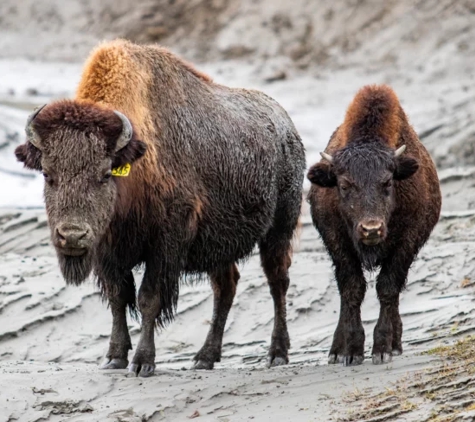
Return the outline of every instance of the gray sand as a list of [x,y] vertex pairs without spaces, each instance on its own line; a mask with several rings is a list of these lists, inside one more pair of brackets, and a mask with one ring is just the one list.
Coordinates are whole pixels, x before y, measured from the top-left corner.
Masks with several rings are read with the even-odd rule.
[[[424,353],[441,345],[451,344],[475,332],[475,168],[473,112],[475,104],[473,1],[419,1],[417,13],[410,9],[414,2],[355,2],[347,0],[326,3],[243,0],[200,2],[216,20],[209,28],[198,11],[193,32],[188,21],[176,26],[171,14],[185,5],[181,0],[161,17],[149,11],[150,2],[137,0],[132,11],[129,0],[97,2],[74,2],[66,9],[59,0],[40,0],[49,7],[39,13],[32,0],[21,11],[11,12],[17,0],[5,0],[0,7],[0,50],[0,322],[0,421],[185,421],[195,418],[200,421],[437,421],[474,420],[475,380],[472,361],[456,365],[446,358]],[[42,178],[22,169],[12,156],[15,146],[24,141],[23,126],[29,110],[35,105],[73,94],[87,50],[100,39],[128,33],[146,41],[158,36],[161,25],[167,26],[164,41],[191,59],[208,60],[197,67],[208,72],[217,82],[263,90],[287,108],[306,145],[308,166],[317,161],[333,130],[341,123],[347,105],[359,87],[369,83],[389,83],[394,87],[411,121],[438,165],[444,198],[442,218],[410,272],[407,288],[401,295],[404,354],[386,366],[371,365],[372,332],[379,312],[374,286],[375,274],[368,274],[368,290],[362,311],[366,335],[366,361],[359,367],[328,366],[327,356],[338,318],[339,298],[328,257],[310,219],[306,202],[302,217],[303,227],[295,248],[288,299],[289,330],[292,344],[289,366],[271,369],[265,367],[272,325],[273,305],[257,254],[240,266],[241,278],[225,332],[222,362],[212,371],[193,371],[191,359],[203,344],[213,309],[209,284],[182,287],[176,321],[157,335],[157,375],[149,379],[125,378],[125,370],[101,371],[96,368],[107,349],[111,325],[111,316],[91,280],[79,288],[66,286],[59,272],[42,203]],[[134,348],[139,338],[139,322],[129,320]],[[30,41],[35,34],[42,34],[34,44]],[[30,61],[26,58],[60,61]],[[261,42],[249,53],[257,39]]]

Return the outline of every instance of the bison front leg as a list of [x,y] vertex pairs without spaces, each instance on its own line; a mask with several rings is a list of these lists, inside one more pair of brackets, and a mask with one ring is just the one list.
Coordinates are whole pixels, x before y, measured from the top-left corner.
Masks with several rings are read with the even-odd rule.
[[194,369],[213,369],[215,362],[219,362],[221,357],[222,341],[226,322],[236,291],[237,284],[240,276],[236,263],[222,270],[218,270],[210,274],[211,282],[214,294],[214,303],[212,323],[205,342],[203,346],[194,358],[195,364]]
[[125,369],[128,365],[128,351],[132,349],[131,341],[127,324],[126,311],[126,307],[130,306],[133,310],[135,306],[135,287],[133,275],[130,271],[121,284],[105,282],[104,279],[99,279],[99,284],[104,295],[107,297],[112,314],[112,331],[108,350],[105,360],[100,367],[100,369]]
[[346,366],[363,364],[364,358],[364,348],[365,334],[361,319],[361,305],[364,299],[366,288],[366,282],[359,262],[355,260],[348,262],[335,262],[335,273],[340,295],[340,315],[338,324],[334,334],[333,342],[329,354],[329,364],[342,363]]
[[155,365],[155,345],[154,341],[155,327],[163,325],[163,323],[172,320],[178,297],[178,287],[179,275],[156,269],[163,267],[158,263],[151,264],[147,263],[145,272],[138,296],[138,302],[139,308],[142,318],[141,332],[138,344],[132,362],[129,367],[129,374],[144,377],[148,377],[154,375]]
[[377,293],[380,303],[380,315],[374,330],[374,338],[372,354],[372,358],[373,364],[381,364],[390,362],[393,356],[402,354],[403,350],[402,345],[402,336],[403,326],[399,311],[399,299],[400,293],[405,284],[410,265],[413,261],[408,262],[402,257],[398,257],[389,259],[383,263],[376,285]]

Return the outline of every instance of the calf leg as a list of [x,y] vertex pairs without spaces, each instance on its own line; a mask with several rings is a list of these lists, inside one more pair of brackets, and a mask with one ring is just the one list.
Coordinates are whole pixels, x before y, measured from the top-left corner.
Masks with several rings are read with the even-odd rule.
[[374,338],[372,354],[372,360],[374,364],[379,364],[391,362],[393,355],[400,355],[403,351],[401,338],[403,329],[402,322],[399,311],[399,299],[400,293],[406,282],[407,276],[412,260],[406,259],[402,256],[396,256],[384,262],[377,280],[376,288],[380,304],[380,315],[374,330]]
[[364,358],[364,348],[365,334],[361,319],[361,305],[364,299],[366,288],[366,282],[359,262],[355,259],[348,258],[343,262],[335,262],[335,273],[340,295],[340,315],[338,324],[334,334],[333,342],[329,354],[329,364],[342,363],[346,366],[363,364]]
[[212,322],[205,342],[203,346],[194,358],[195,364],[194,369],[213,369],[214,363],[220,361],[223,335],[227,318],[234,299],[237,284],[240,276],[236,264],[233,264],[225,269],[218,270],[210,274],[211,282],[214,294],[214,305]]
[[129,368],[129,374],[134,374],[137,376],[148,377],[153,375],[155,368],[155,350],[154,335],[156,325],[162,325],[164,321],[168,321],[172,319],[178,296],[178,286],[179,276],[168,273],[155,270],[155,267],[147,263],[147,268],[139,292],[138,299],[138,303],[142,318],[141,333],[135,354]]
[[290,239],[282,241],[281,239],[275,238],[270,234],[260,245],[261,262],[268,281],[274,304],[274,324],[269,352],[268,364],[270,367],[283,365],[289,363],[288,354],[288,350],[290,347],[290,341],[287,327],[286,316],[286,295],[290,282],[288,272],[291,262],[291,246]]
[[130,270],[121,284],[114,284],[106,282],[102,279],[98,280],[103,294],[107,297],[112,314],[112,331],[109,345],[109,349],[106,355],[106,358],[99,369],[125,369],[128,365],[128,351],[132,349],[131,341],[127,325],[126,310],[127,305],[135,308],[135,287],[133,275]]

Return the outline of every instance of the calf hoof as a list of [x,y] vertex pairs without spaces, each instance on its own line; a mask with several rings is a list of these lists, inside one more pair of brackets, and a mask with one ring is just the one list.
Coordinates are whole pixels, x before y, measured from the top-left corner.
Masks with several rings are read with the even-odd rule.
[[269,357],[267,365],[268,368],[286,365],[289,363],[288,359],[280,357],[275,357],[273,358]]
[[344,357],[345,356],[334,354],[330,354],[328,360],[328,364],[334,364],[343,363]]
[[392,354],[390,353],[373,353],[372,358],[372,363],[376,365],[384,364],[389,363],[392,361]]
[[393,348],[392,352],[392,356],[398,356],[402,355],[403,351],[401,350],[403,349]]
[[146,377],[150,377],[154,375],[155,368],[155,364],[140,364],[132,363],[129,367],[128,373],[127,376],[130,377],[136,377],[138,376],[146,378]]
[[106,358],[103,363],[99,366],[99,369],[103,370],[122,369],[123,369],[127,368],[128,364],[129,363],[127,359],[119,358],[114,358],[112,359]]
[[214,369],[214,362],[212,361],[200,360],[196,360],[193,366],[193,369],[198,370],[210,370]]
[[361,365],[364,361],[364,355],[344,355],[330,354],[329,357],[328,362],[329,364],[333,364],[342,363],[344,367],[345,366],[354,366]]

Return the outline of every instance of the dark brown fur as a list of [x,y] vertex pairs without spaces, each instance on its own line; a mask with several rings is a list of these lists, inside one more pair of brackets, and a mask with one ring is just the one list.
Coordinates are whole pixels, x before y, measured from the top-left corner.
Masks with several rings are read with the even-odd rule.
[[[341,297],[340,317],[330,352],[329,363],[342,362],[348,365],[363,363],[365,333],[361,321],[360,309],[366,290],[366,283],[363,270],[380,268],[376,287],[381,306],[380,316],[374,332],[373,363],[381,363],[389,361],[392,355],[402,353],[402,323],[399,313],[399,295],[406,282],[408,270],[420,249],[427,240],[438,219],[441,205],[441,196],[437,174],[432,160],[409,123],[393,91],[388,86],[367,86],[360,90],[349,108],[344,123],[333,133],[325,152],[333,156],[333,164],[324,159],[310,168],[308,177],[312,184],[308,197],[311,207],[312,218],[334,263],[336,277]],[[378,235],[373,239],[378,244],[368,244],[366,228],[379,226]],[[395,158],[394,151],[404,144],[407,148],[401,157]]]
[[[301,188],[305,163],[302,143],[288,115],[276,102],[260,92],[222,87],[163,48],[139,46],[120,40],[98,46],[87,62],[74,100],[59,101],[46,106],[31,123],[42,141],[39,150],[29,142],[17,148],[17,157],[28,167],[45,172],[45,202],[53,240],[64,277],[68,283],[80,284],[93,271],[112,309],[113,329],[105,368],[121,368],[128,364],[127,355],[131,345],[125,318],[126,307],[135,312],[136,302],[133,268],[144,263],[145,273],[138,295],[138,307],[142,315],[142,332],[130,370],[147,377],[154,369],[154,327],[172,320],[178,297],[180,277],[191,279],[210,274],[215,298],[212,326],[204,346],[195,357],[197,368],[210,368],[220,359],[223,330],[239,277],[235,263],[246,258],[258,243],[276,309],[276,316],[269,356],[272,366],[287,362],[289,342],[285,318],[285,305],[292,238],[300,213]],[[115,153],[115,146],[123,125],[113,110],[123,113],[133,124],[134,134],[130,144]],[[129,177],[108,177],[111,168],[130,162],[132,166]]]

